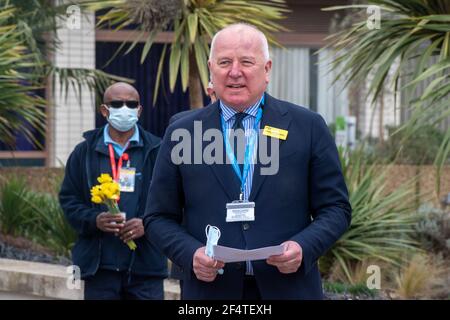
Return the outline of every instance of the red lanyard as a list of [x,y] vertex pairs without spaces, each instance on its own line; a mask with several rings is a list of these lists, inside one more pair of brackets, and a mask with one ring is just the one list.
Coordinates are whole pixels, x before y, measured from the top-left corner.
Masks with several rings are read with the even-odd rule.
[[113,178],[114,181],[118,182],[119,180],[119,174],[122,167],[123,160],[127,161],[129,158],[127,153],[123,153],[121,157],[119,158],[118,163],[116,168],[115,155],[114,150],[112,144],[110,144],[108,145],[109,149],[109,153],[111,166]]

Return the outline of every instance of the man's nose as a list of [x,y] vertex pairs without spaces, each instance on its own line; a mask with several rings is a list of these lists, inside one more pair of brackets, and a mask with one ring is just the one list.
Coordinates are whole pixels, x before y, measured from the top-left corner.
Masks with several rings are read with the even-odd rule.
[[229,75],[234,78],[242,76],[241,75],[241,69],[238,61],[234,61],[231,68]]

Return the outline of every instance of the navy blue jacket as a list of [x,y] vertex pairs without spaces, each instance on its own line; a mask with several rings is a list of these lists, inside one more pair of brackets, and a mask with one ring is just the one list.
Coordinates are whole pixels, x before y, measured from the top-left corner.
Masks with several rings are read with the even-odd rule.
[[[289,239],[299,243],[303,250],[303,258],[301,266],[297,272],[289,274],[281,274],[276,267],[269,265],[263,260],[253,262],[254,274],[263,299],[321,299],[323,295],[317,261],[339,238],[349,227],[351,219],[351,209],[335,143],[325,122],[320,115],[299,106],[266,95],[261,127],[269,126],[289,131],[287,139],[280,141],[278,174],[272,175],[261,175],[261,160],[255,166],[252,188],[249,200],[255,202],[255,222],[226,222],[226,204],[239,198],[240,183],[230,164],[174,164],[171,160],[171,150],[179,141],[171,141],[172,131],[182,128],[194,135],[194,121],[202,121],[202,132],[214,128],[220,130],[220,109],[217,102],[199,111],[191,113],[175,121],[167,129],[155,166],[155,172],[149,192],[145,219],[146,235],[154,243],[174,262],[183,268],[185,274],[183,290],[185,299],[241,299],[246,262],[225,264],[225,272],[210,283],[198,280],[192,270],[193,255],[197,249],[206,244],[205,227],[208,223],[221,229],[220,245],[243,249],[250,249],[281,244]],[[201,145],[203,150],[212,142],[204,141]]]
[[[104,172],[101,164],[109,160],[107,149],[103,142],[103,127],[83,133],[85,140],[77,145],[67,161],[64,180],[59,195],[60,204],[68,221],[78,234],[78,239],[72,251],[73,263],[80,267],[83,279],[96,273],[100,265],[103,241],[108,241],[107,235],[96,227],[96,218],[98,214],[107,210],[105,206],[92,203],[90,193],[92,186],[98,184],[97,179],[101,173],[111,173],[111,167],[108,172]],[[142,164],[142,172],[136,172],[136,185],[140,185],[140,190],[136,189],[134,193],[136,197],[132,202],[138,202],[132,206],[137,208],[134,217],[143,218],[148,190],[153,172],[154,165],[160,144],[160,139],[139,127],[140,139],[140,148],[136,148],[134,152],[144,152]],[[167,260],[157,248],[144,237],[135,240],[137,246],[130,270],[133,274],[167,277]],[[133,150],[130,145],[129,151],[131,160]]]

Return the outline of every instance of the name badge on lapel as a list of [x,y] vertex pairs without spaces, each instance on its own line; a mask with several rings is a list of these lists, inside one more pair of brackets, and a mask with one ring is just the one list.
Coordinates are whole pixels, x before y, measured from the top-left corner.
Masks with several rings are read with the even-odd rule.
[[134,192],[135,184],[136,168],[128,167],[124,168],[121,168],[119,172],[119,181],[120,191],[123,192]]
[[272,127],[266,125],[264,128],[263,133],[263,135],[282,140],[286,140],[287,139],[288,131],[286,130],[281,129]]
[[234,202],[226,204],[226,212],[227,210],[226,218],[226,222],[255,221],[255,212],[254,210],[255,206],[255,202],[241,201],[234,201]]

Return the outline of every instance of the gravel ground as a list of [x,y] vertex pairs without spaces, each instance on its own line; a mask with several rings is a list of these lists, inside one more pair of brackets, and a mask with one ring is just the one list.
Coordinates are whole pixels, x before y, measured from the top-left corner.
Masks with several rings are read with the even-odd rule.
[[374,296],[374,297],[367,295],[355,295],[348,293],[334,293],[324,292],[324,299],[327,300],[385,300],[385,298],[378,296]]
[[0,258],[12,259],[39,262],[55,264],[68,265],[72,264],[70,259],[63,257],[57,257],[48,253],[42,252],[36,250],[25,248],[18,248],[4,242],[0,239]]

